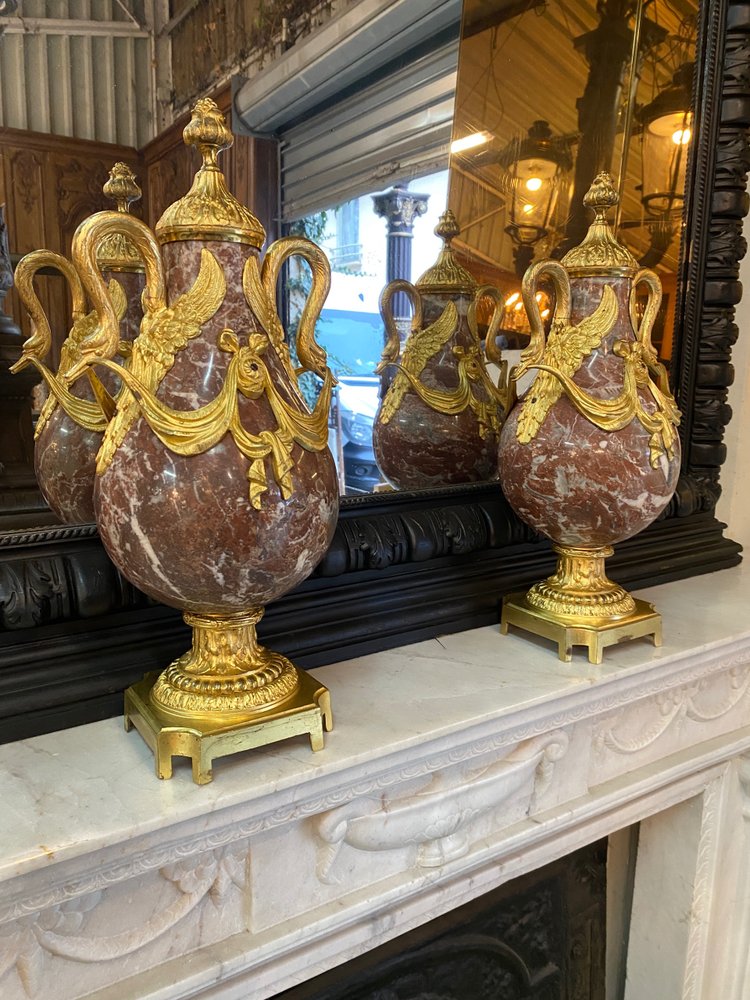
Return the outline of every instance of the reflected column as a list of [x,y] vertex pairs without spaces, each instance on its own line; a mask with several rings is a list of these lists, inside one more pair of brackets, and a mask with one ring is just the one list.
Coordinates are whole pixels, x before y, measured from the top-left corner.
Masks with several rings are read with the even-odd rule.
[[[408,183],[394,185],[391,189],[381,194],[373,196],[375,214],[386,219],[387,229],[387,243],[386,276],[388,283],[397,279],[411,280],[413,227],[416,219],[426,213],[430,195],[414,193],[408,190]],[[407,296],[400,292],[393,297],[393,312],[403,345],[409,331],[410,311]]]
[[[563,241],[552,251],[552,256],[559,259],[570,249],[582,241],[588,229],[589,219],[583,200],[595,176],[603,170],[619,173],[614,163],[615,140],[619,129],[624,86],[629,74],[639,73],[638,67],[644,55],[666,38],[666,30],[645,16],[643,0],[633,3],[629,0],[605,0],[597,6],[599,22],[594,29],[573,39],[574,48],[584,57],[589,67],[585,89],[576,102],[580,137],[575,163],[575,178],[570,202],[571,208]],[[632,66],[634,33],[630,23],[634,15],[639,22],[637,66]]]

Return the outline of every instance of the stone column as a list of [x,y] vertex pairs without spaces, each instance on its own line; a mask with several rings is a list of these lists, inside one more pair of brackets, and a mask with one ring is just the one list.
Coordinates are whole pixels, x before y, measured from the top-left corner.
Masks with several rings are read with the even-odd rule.
[[[413,193],[408,190],[408,183],[394,185],[391,189],[381,194],[373,196],[374,210],[378,216],[386,219],[387,227],[387,282],[397,279],[411,280],[413,226],[416,218],[426,213],[429,195]],[[403,293],[398,293],[393,300],[394,316],[403,339],[408,328],[410,311],[407,298]]]

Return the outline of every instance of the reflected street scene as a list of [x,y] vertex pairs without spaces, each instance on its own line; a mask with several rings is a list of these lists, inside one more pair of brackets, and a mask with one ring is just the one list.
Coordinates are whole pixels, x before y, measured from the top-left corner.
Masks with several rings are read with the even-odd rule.
[[[289,233],[310,238],[323,248],[331,263],[331,289],[316,329],[316,338],[328,353],[328,362],[338,381],[331,408],[330,446],[336,460],[341,494],[354,495],[374,492],[383,482],[373,451],[373,426],[379,402],[381,379],[374,373],[383,353],[385,334],[379,304],[382,291],[394,279],[416,280],[435,260],[441,249],[441,240],[433,233],[448,198],[448,170],[444,170],[385,190],[366,195],[291,223]],[[289,312],[289,328],[293,330],[299,321],[311,280],[303,261],[291,260],[286,281]],[[412,306],[407,296],[398,296],[399,322],[405,336],[411,321]],[[313,406],[321,383],[312,373],[302,375],[307,402]]]

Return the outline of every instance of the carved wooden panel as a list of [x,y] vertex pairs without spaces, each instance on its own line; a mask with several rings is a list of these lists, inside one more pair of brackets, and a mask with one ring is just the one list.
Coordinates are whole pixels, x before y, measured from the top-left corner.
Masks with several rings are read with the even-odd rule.
[[78,224],[93,212],[113,207],[112,202],[103,194],[103,187],[108,178],[108,169],[99,159],[87,162],[76,156],[57,163],[55,169],[57,183],[55,191],[59,223],[62,231],[66,233],[74,231]]
[[[4,192],[10,253],[21,255],[41,247],[68,255],[74,230],[87,215],[106,207],[112,207],[101,191],[110,168],[118,159],[127,162],[142,180],[143,168],[139,153],[134,148],[5,128],[0,134],[0,164],[3,176],[0,191]],[[63,278],[56,276],[43,276],[38,279],[41,300],[50,318],[55,344],[55,355],[70,326],[69,296]],[[8,298],[9,312],[27,335],[28,319],[12,291]],[[142,210],[136,205],[133,209],[138,215]]]
[[172,126],[144,148],[144,172],[149,195],[148,216],[147,221],[150,226],[154,226],[166,208],[189,189],[193,175],[199,164],[199,157],[195,151],[185,146],[182,141],[182,131],[187,120],[183,120]]

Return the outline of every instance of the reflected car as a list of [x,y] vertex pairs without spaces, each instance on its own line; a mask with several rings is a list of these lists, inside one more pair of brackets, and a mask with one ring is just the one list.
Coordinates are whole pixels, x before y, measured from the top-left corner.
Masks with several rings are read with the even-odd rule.
[[339,401],[346,491],[353,494],[368,493],[382,480],[374,455],[372,443],[374,419],[378,408],[379,378],[373,375],[339,375]]

